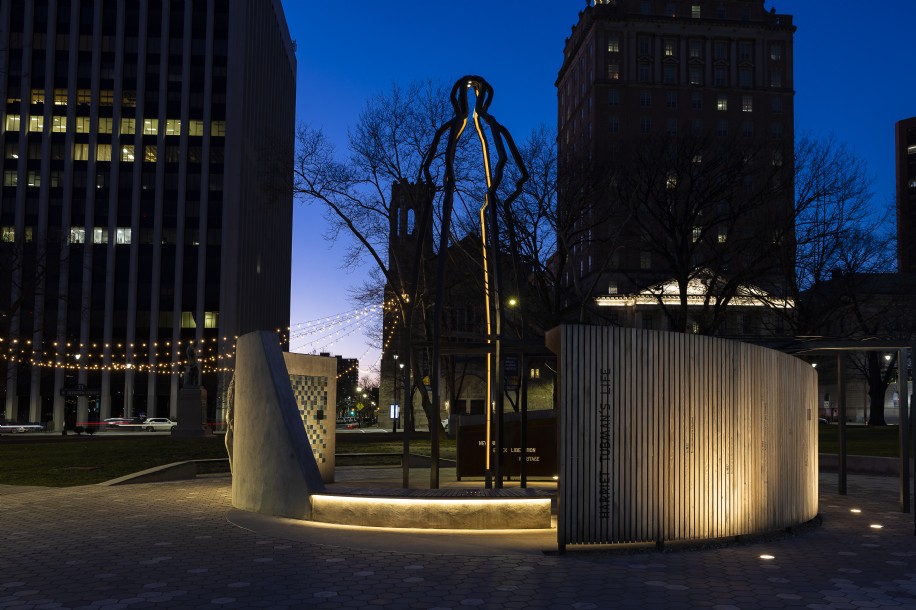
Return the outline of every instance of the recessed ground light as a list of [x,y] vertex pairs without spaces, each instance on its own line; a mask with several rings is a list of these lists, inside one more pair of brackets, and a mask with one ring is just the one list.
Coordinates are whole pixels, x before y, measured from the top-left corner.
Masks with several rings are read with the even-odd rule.
[[768,560],[772,560],[775,559],[775,556],[766,554],[762,555],[759,555],[760,559]]
[[860,513],[862,512],[861,509],[850,509],[850,512],[855,513]]
[[882,529],[883,527],[882,525],[876,524],[871,524],[870,527],[874,529]]

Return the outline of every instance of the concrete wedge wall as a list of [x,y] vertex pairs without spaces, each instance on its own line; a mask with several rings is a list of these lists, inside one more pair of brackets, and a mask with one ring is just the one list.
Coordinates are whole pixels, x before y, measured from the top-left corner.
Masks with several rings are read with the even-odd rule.
[[238,339],[236,355],[232,450],[232,505],[237,508],[269,515],[305,519],[311,516],[310,494],[325,488],[301,419],[277,336],[273,333],[261,331],[247,334]]

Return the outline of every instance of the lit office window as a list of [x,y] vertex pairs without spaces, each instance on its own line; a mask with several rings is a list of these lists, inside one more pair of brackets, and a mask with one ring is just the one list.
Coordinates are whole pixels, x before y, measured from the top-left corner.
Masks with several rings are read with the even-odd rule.
[[196,329],[196,324],[192,312],[186,311],[181,312],[181,328],[188,329]]
[[620,75],[620,71],[619,64],[615,63],[608,63],[608,79],[613,80],[619,80]]
[[218,328],[218,322],[219,312],[215,311],[205,311],[204,314],[204,328],[211,329]]
[[666,189],[673,189],[677,187],[677,173],[672,171],[668,173],[666,180]]
[[691,17],[696,19],[701,18],[701,6],[699,5],[693,4],[695,5],[691,5]]
[[533,379],[539,379],[540,377],[540,369],[538,368],[531,368],[530,371],[530,378]]
[[122,94],[122,107],[136,107],[136,92],[131,90],[129,91],[124,91]]
[[116,230],[116,244],[121,245],[127,245],[131,243],[131,228],[118,227]]
[[98,120],[98,133],[105,134],[111,134],[113,126],[113,119],[108,117],[100,117]]
[[723,95],[719,95],[717,98],[717,111],[728,111],[728,100],[727,96]]
[[71,227],[70,231],[70,235],[69,242],[72,244],[80,244],[85,243],[85,227]]
[[40,172],[36,171],[29,171],[27,175],[27,186],[32,187],[41,187],[41,176]]
[[45,101],[45,93],[43,89],[31,89],[31,104],[43,104]]
[[112,148],[110,144],[97,144],[97,155],[96,157],[97,161],[111,161]]
[[225,121],[211,121],[211,136],[225,137]]
[[166,136],[179,136],[181,132],[181,121],[178,119],[166,119]]
[[7,132],[18,132],[20,128],[20,115],[8,114],[6,117],[6,121],[5,123]]
[[58,116],[54,115],[56,116],[52,116],[52,120],[51,131],[54,133],[65,133],[67,126],[67,120],[65,116]]
[[108,228],[95,227],[93,230],[93,244],[108,244]]
[[90,117],[84,116],[76,116],[75,119],[75,129],[76,133],[90,133]]
[[153,163],[157,162],[158,158],[158,151],[156,145],[145,145],[144,148],[144,162],[148,162]]
[[674,39],[664,39],[664,55],[667,57],[673,57],[675,53],[675,43]]
[[87,89],[81,89],[77,91],[77,105],[91,105],[91,90]]
[[188,120],[188,136],[203,136],[203,120]]
[[85,143],[75,143],[73,146],[73,161],[89,161],[89,144]]
[[15,231],[14,227],[10,226],[5,226],[0,229],[0,241],[11,243],[15,241]]
[[608,35],[607,52],[619,52],[619,36],[615,34]]
[[4,177],[3,186],[12,186],[14,187],[18,185],[18,175],[17,171],[13,170],[4,171]]
[[724,228],[719,228],[717,234],[717,239],[718,243],[722,244],[726,243],[727,239],[727,230]]
[[158,135],[158,119],[143,119],[143,135]]
[[742,98],[742,112],[753,112],[753,95],[743,95]]
[[136,133],[136,122],[134,118],[121,118],[120,123],[120,131],[121,135],[132,135]]
[[113,106],[113,91],[109,90],[101,90],[99,93],[99,104],[105,106]]
[[66,106],[68,102],[68,94],[66,89],[54,89],[54,105],[61,106]]
[[135,149],[134,145],[121,145],[120,158],[120,162],[130,162],[134,161],[135,157]]
[[697,242],[701,239],[702,235],[702,228],[700,227],[693,227],[692,232],[692,239],[693,243]]

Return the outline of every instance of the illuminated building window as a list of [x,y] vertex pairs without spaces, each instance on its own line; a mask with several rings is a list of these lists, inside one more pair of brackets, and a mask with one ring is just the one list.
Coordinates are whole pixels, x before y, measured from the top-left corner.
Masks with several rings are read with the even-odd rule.
[[5,170],[4,173],[4,186],[18,186],[18,175],[17,171],[13,170]]
[[58,170],[50,171],[49,178],[49,183],[51,188],[59,188],[63,186],[64,180],[64,176],[63,172]]
[[753,95],[742,95],[742,112],[753,112]]
[[97,155],[96,157],[97,161],[111,161],[111,156],[112,148],[110,144],[97,144]]
[[530,371],[530,379],[540,379],[540,369],[538,368],[531,368]]
[[72,244],[80,244],[85,243],[85,227],[71,227],[70,231],[70,235],[69,242]]
[[131,118],[121,118],[120,123],[120,131],[121,135],[132,135],[136,133],[136,123],[135,119]]
[[166,136],[179,136],[181,132],[181,121],[178,119],[166,119]]
[[203,120],[190,120],[188,123],[188,136],[203,136]]
[[651,95],[649,91],[640,91],[639,96],[640,106],[647,107],[651,106]]
[[667,57],[673,57],[675,54],[675,40],[670,38],[664,40],[664,55]]
[[118,227],[116,230],[116,244],[121,245],[127,245],[131,243],[131,228]]
[[40,172],[36,171],[29,171],[27,175],[27,186],[32,187],[41,187],[41,177]]
[[672,171],[668,173],[666,180],[666,189],[673,189],[677,187],[677,173]]
[[209,329],[213,329],[218,328],[218,322],[219,312],[215,311],[205,311],[204,314],[204,328]]
[[695,19],[697,19],[701,18],[701,6],[696,4],[692,5],[691,6],[691,17]]
[[45,93],[43,89],[31,89],[31,104],[43,104],[45,101]]
[[75,119],[75,129],[76,133],[90,133],[90,117],[84,116],[76,116]]
[[68,94],[66,89],[54,89],[54,105],[61,106],[66,106],[68,102]]
[[211,136],[220,137],[225,137],[225,121],[211,121]]
[[703,45],[702,40],[696,39],[691,39],[689,42],[689,54],[690,58],[701,58]]
[[695,243],[699,241],[701,239],[702,235],[702,228],[700,227],[693,227],[692,232],[692,241]]
[[4,226],[0,231],[0,241],[11,243],[15,241],[15,231],[14,227],[10,226]]
[[98,120],[98,133],[105,134],[111,134],[113,126],[113,119],[106,117],[100,117]]
[[136,107],[136,91],[124,91],[122,94],[122,107]]
[[75,161],[89,161],[89,144],[85,143],[75,143],[73,146],[73,155],[72,159]]
[[619,80],[620,74],[619,68],[619,64],[615,63],[608,63],[608,79],[613,80]]
[[728,111],[728,99],[726,95],[719,95],[717,98],[717,104],[716,109],[719,111]]
[[54,133],[66,133],[67,121],[65,116],[58,116],[54,115],[56,116],[52,116],[52,120],[51,131]]
[[113,91],[109,90],[103,90],[99,92],[99,104],[105,106],[112,106],[114,102],[113,97]]
[[640,252],[640,268],[644,270],[651,269],[651,264],[652,260],[651,253],[646,251]]
[[122,162],[130,162],[134,161],[135,155],[135,149],[134,145],[121,145],[120,160]]
[[770,60],[782,60],[782,45],[774,43],[770,45]]
[[108,228],[96,227],[93,230],[93,244],[108,244]]
[[6,117],[6,121],[5,123],[7,132],[18,132],[20,128],[20,115],[8,114]]
[[912,155],[916,154],[916,145],[909,145],[907,149],[907,153],[908,155]]
[[158,135],[158,119],[143,119],[143,135]]
[[77,91],[77,105],[91,105],[91,90],[87,89],[81,89]]
[[912,179],[909,183],[909,188],[916,188],[916,179]]
[[607,49],[608,52],[619,52],[619,36],[615,34],[611,34],[608,36]]
[[718,243],[722,244],[726,243],[727,239],[727,233],[726,229],[722,228],[719,228],[718,231],[717,235],[717,239]]
[[181,314],[181,328],[186,329],[196,329],[196,324],[194,318],[193,313],[188,311],[183,311]]
[[688,70],[688,79],[690,85],[703,85],[703,80],[702,76],[703,74],[703,68],[696,66],[690,66]]
[[148,162],[153,163],[157,162],[158,158],[158,150],[156,145],[145,145],[144,148],[144,162]]

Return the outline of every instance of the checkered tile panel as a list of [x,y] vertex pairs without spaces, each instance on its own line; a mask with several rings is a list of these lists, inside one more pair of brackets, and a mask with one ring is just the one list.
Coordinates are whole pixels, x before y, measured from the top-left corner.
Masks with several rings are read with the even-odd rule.
[[[327,453],[328,449],[327,440],[329,435],[328,402],[328,396],[327,391],[328,381],[327,377],[296,375],[290,375],[291,385],[305,429],[317,463],[322,464],[328,461]],[[322,420],[317,419],[316,413],[319,409],[324,411],[325,416]]]

